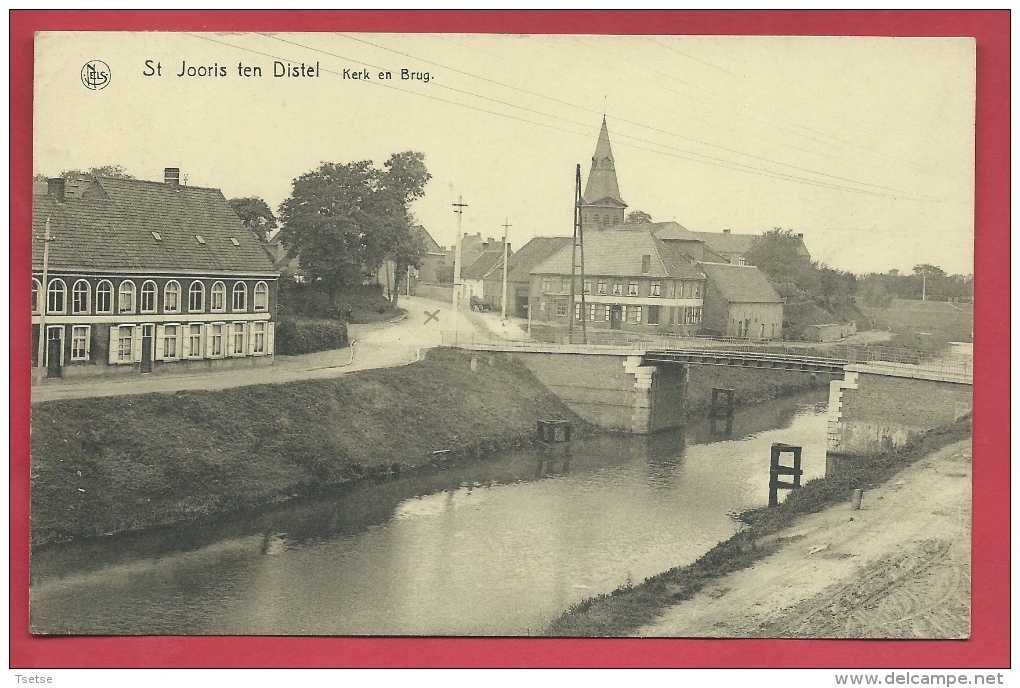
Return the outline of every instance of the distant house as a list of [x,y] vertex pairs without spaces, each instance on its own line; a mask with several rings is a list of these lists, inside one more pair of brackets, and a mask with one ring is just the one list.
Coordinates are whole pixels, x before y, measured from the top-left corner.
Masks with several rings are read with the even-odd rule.
[[273,261],[273,266],[275,270],[279,271],[282,277],[292,279],[297,282],[305,282],[306,278],[301,269],[299,257],[295,256],[291,257],[287,255],[287,250],[282,242],[280,232],[278,232],[265,244],[265,248]]
[[[571,244],[571,237],[534,237],[507,260],[507,288],[508,302],[507,315],[524,318],[528,316],[529,295],[531,280],[531,270],[563,247]],[[495,309],[502,310],[502,282],[503,278],[502,261],[499,261],[484,279],[484,292],[487,297],[491,294],[491,303]]]
[[96,178],[76,183],[70,196],[63,179],[53,179],[33,200],[32,318],[33,328],[33,365],[38,365],[40,330],[45,323],[43,363],[49,377],[149,373],[260,364],[272,362],[279,273],[255,235],[243,225],[219,190],[181,185],[177,168],[166,168],[163,183],[130,179]]
[[[707,261],[724,262],[736,265],[744,265],[749,252],[755,241],[762,234],[735,234],[726,228],[720,233],[691,231],[675,222],[661,222],[644,225],[661,240],[682,245],[689,254],[700,260]],[[810,261],[810,255],[803,241],[803,234],[796,234],[799,241],[797,252]],[[697,257],[698,252],[703,252],[704,257]],[[696,247],[700,243],[704,248]]]
[[436,242],[429,232],[421,225],[416,225],[411,228],[412,233],[417,237],[424,247],[425,251],[422,258],[422,262],[416,273],[417,281],[431,284],[440,283],[440,272],[452,265],[452,261],[449,257],[450,252]]
[[704,329],[711,333],[734,337],[743,337],[759,340],[781,339],[783,323],[783,301],[765,277],[756,267],[717,263],[702,263],[701,266],[708,278],[705,296]]
[[[472,294],[482,299],[484,275],[491,269],[495,261],[501,259],[504,249],[502,240],[498,241],[493,238],[483,239],[480,233],[472,235],[464,233],[461,240],[461,288],[460,299],[466,303]],[[477,269],[471,269],[484,255],[487,259],[478,264]]]
[[461,298],[468,302],[473,296],[493,306],[496,305],[496,294],[487,278],[498,269],[500,276],[500,293],[503,257],[503,252],[488,251],[483,253],[470,265],[462,272],[461,279],[463,287]]
[[657,239],[650,232],[625,229],[608,229],[585,235],[585,273],[583,283],[580,276],[575,277],[574,303],[570,304],[573,245],[571,239],[551,256],[531,270],[530,302],[533,320],[568,325],[568,316],[580,321],[582,315],[582,289],[586,310],[583,318],[595,326],[614,329],[695,334],[700,330],[703,314],[706,275],[695,261],[675,247]]

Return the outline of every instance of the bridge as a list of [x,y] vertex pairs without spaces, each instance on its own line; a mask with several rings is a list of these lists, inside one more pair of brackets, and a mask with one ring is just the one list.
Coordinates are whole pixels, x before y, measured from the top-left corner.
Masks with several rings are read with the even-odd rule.
[[848,369],[882,375],[972,384],[973,366],[972,356],[952,355],[930,355],[920,352],[885,346],[832,344],[805,342],[759,342],[737,338],[661,336],[645,337],[617,331],[600,331],[585,335],[563,336],[560,342],[547,342],[523,338],[503,338],[491,335],[443,332],[443,345],[476,351],[552,353],[621,356],[640,356],[642,365],[689,364],[784,370],[832,374],[842,374]]
[[692,366],[697,376],[710,376],[713,367],[799,372],[830,376],[829,423],[829,451],[835,453],[851,453],[904,443],[912,436],[970,412],[974,360],[968,355],[930,355],[893,347],[799,342],[759,342],[737,339],[665,336],[643,337],[617,331],[599,331],[583,336],[579,333],[550,342],[444,331],[442,344],[471,351],[509,354],[524,363],[542,382],[581,417],[602,427],[636,433],[650,433],[684,424]]

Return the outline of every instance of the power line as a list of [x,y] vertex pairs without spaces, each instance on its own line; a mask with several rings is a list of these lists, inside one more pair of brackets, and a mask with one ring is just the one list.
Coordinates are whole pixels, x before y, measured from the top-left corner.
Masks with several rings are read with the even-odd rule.
[[[891,198],[904,198],[895,194],[877,192],[808,179],[788,174],[704,155],[696,152],[679,149],[629,136],[622,136],[688,154],[683,155],[625,143],[619,145],[627,147],[700,163],[823,188],[860,194]],[[486,109],[424,93],[403,89],[378,81],[366,81],[372,85],[390,89],[400,93],[414,95],[480,112],[576,135],[587,135],[545,123],[521,118],[504,113]],[[288,58],[217,40],[199,34],[189,33],[193,37],[247,52],[279,60],[290,60]],[[354,59],[271,36],[265,36],[294,46],[342,59]],[[511,107],[518,107],[544,116],[557,118],[578,126],[587,126],[580,123],[510,104],[505,104]],[[487,97],[456,89],[451,89],[471,96],[504,104]],[[324,68],[323,72],[341,76],[340,72]],[[384,69],[360,60],[355,61],[377,69]],[[691,154],[705,159],[689,158]],[[910,194],[894,190],[901,194]]]
[[896,162],[895,158],[887,153],[870,148],[812,128],[799,123],[768,112],[705,88],[611,52],[607,51],[600,47],[592,45],[571,37],[571,39],[583,46],[602,52],[616,59],[622,60],[667,78],[705,92],[711,95],[734,104],[741,108],[750,110],[778,120],[813,133],[835,140],[847,145],[859,148],[890,159],[897,165],[917,170],[919,168],[900,162]]
[[[597,110],[566,101],[544,94],[538,93],[496,80],[476,74],[472,73],[404,52],[346,34],[341,33],[340,36],[350,40],[365,44],[378,49],[383,50],[429,64],[445,69],[452,72],[470,77],[516,91],[548,100],[584,111],[599,114]],[[882,187],[878,185],[872,185],[852,179],[829,174],[805,168],[764,157],[755,155],[697,139],[629,120],[619,117],[614,117],[615,120],[661,133],[681,139],[733,153],[774,163],[779,164],[795,169],[825,176],[829,176],[839,180],[882,188],[889,189],[889,187]],[[801,148],[790,146],[815,155],[821,155],[835,159],[840,159],[853,164],[862,164],[857,162],[838,157],[825,153],[816,152]],[[496,100],[501,104],[516,107],[534,112],[539,112],[516,105]],[[558,119],[566,119],[544,113],[537,113]],[[472,93],[467,93],[475,97],[488,98]],[[307,46],[301,46],[310,49],[314,49]],[[453,87],[446,87],[456,91]],[[887,171],[886,168],[877,168]],[[769,139],[764,140],[772,142]],[[692,151],[690,151],[695,154],[699,154]]]

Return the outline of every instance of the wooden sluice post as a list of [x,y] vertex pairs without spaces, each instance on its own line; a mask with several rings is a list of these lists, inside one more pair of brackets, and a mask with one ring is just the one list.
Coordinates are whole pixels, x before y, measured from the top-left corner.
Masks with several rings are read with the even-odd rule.
[[[803,472],[801,468],[802,452],[802,447],[778,443],[773,443],[771,449],[770,477],[769,488],[769,507],[778,506],[778,489],[797,489],[801,487],[801,479]],[[793,466],[787,466],[780,462],[783,453],[793,453]],[[781,480],[781,476],[792,476],[793,482],[785,482]]]
[[538,420],[537,425],[537,436],[542,448],[536,468],[536,477],[541,477],[555,472],[553,464],[555,459],[550,456],[557,447],[562,447],[562,473],[569,472],[570,452],[570,446],[572,434],[572,422],[564,420]]
[[734,389],[718,388],[713,388],[711,402],[709,417],[713,419],[720,418],[732,418],[734,414],[735,402]]

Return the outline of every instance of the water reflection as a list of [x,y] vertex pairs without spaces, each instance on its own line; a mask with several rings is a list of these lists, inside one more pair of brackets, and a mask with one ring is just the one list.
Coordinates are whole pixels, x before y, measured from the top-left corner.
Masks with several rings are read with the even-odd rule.
[[32,622],[37,631],[87,633],[440,634],[525,634],[538,631],[570,603],[692,560],[735,530],[726,512],[766,502],[770,442],[783,441],[805,446],[805,479],[824,472],[825,422],[823,392],[736,411],[728,438],[703,417],[682,430],[643,437],[608,435],[548,449],[529,449],[417,476],[403,475],[265,513],[234,518],[224,522],[42,548],[33,554]]

